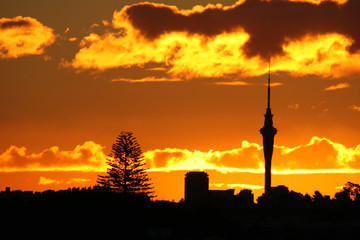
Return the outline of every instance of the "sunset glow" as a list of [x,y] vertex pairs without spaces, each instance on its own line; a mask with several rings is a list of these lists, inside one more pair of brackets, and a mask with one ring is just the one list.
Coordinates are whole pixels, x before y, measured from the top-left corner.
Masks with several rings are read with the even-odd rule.
[[157,199],[177,201],[184,197],[184,178],[187,171],[204,171],[209,174],[210,189],[251,189],[257,197],[264,192],[264,178],[265,166],[262,137],[259,130],[263,126],[267,103],[267,78],[271,75],[271,109],[276,133],[272,161],[272,185],[287,185],[295,191],[311,194],[315,189],[331,196],[349,181],[360,183],[360,97],[360,36],[358,27],[360,20],[360,0],[247,0],[191,2],[166,0],[161,3],[130,1],[110,1],[106,3],[96,0],[86,4],[66,0],[56,5],[51,1],[40,4],[30,4],[25,0],[0,4],[0,63],[1,76],[0,99],[1,103],[0,126],[0,191],[7,187],[33,191],[95,185],[97,176],[107,171],[106,159],[117,136],[121,131],[132,131],[140,143]]

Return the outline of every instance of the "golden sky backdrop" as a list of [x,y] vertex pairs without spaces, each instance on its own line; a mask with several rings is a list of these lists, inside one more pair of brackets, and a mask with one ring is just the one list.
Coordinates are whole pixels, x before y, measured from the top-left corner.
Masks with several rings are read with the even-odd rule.
[[15,0],[0,2],[0,99],[1,103],[0,124],[0,188],[10,187],[26,190],[41,190],[94,185],[97,173],[106,170],[105,159],[117,135],[123,130],[131,130],[141,143],[158,198],[179,200],[183,195],[184,174],[189,170],[204,170],[209,172],[210,188],[251,188],[257,195],[262,192],[264,167],[260,133],[266,106],[266,79],[268,60],[271,55],[272,87],[271,106],[277,131],[273,160],[273,185],[283,184],[303,193],[319,190],[325,194],[333,194],[347,181],[359,182],[360,170],[360,82],[360,33],[358,29],[360,22],[360,2],[355,0],[341,1],[288,1],[284,0],[210,1],[158,1],[143,3],[139,1],[91,0],[63,1]]

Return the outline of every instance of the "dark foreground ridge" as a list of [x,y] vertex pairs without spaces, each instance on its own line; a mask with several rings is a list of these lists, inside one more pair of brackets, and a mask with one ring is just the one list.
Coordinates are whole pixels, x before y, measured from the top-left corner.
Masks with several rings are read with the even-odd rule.
[[245,202],[225,198],[214,201],[210,199],[201,203],[194,203],[159,201],[154,201],[145,195],[136,194],[126,195],[94,188],[76,188],[58,191],[49,190],[41,193],[14,191],[5,191],[0,193],[0,211],[3,222],[2,226],[1,239],[144,239],[148,240],[157,239],[190,239],[217,240],[248,239],[353,239],[359,238],[360,220],[360,195],[354,196],[352,190],[359,185],[348,183],[346,187],[333,198],[325,197],[316,191],[313,196],[305,195],[291,191],[281,191],[268,197],[264,195],[258,199],[259,203]]

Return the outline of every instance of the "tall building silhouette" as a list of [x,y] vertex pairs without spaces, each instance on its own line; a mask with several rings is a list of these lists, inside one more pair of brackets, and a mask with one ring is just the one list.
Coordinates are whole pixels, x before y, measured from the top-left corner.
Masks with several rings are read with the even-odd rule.
[[273,125],[273,114],[271,113],[270,102],[270,68],[269,66],[268,85],[268,92],[267,107],[265,115],[264,125],[260,130],[261,135],[262,133],[263,139],[263,149],[265,161],[265,194],[268,194],[270,190],[271,186],[271,162],[272,158],[274,141],[274,137],[277,132],[277,130]]
[[199,172],[193,171],[195,172],[190,172],[186,173],[185,178],[185,202],[192,203],[199,203],[203,202],[208,198],[209,184],[208,174],[204,172]]

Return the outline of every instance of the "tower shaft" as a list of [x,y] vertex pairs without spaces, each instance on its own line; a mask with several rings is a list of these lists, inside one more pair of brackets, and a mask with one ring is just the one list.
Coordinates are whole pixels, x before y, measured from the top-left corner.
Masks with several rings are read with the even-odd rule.
[[268,94],[267,105],[267,109],[270,109],[270,70],[269,68],[268,82]]

